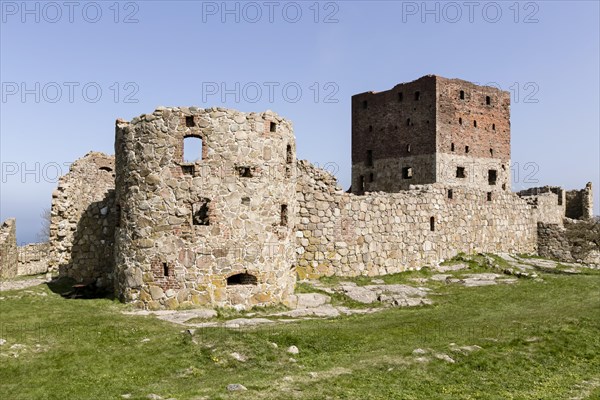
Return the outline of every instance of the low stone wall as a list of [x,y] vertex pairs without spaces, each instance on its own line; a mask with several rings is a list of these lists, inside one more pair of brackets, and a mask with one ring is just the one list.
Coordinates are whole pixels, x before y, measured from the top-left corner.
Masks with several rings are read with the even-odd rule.
[[557,224],[552,224],[538,223],[538,253],[540,256],[568,262],[582,262],[588,264],[593,264],[600,265],[600,220],[589,220],[585,221],[569,219],[565,219],[564,226]]
[[36,275],[46,273],[48,270],[50,258],[50,243],[34,243],[18,247],[18,276]]
[[538,222],[538,253],[540,256],[569,262],[573,261],[570,244],[566,236],[566,229],[561,225]]
[[371,193],[361,196],[346,193],[338,186],[333,176],[303,161],[299,163],[297,192],[300,214],[296,229],[299,278],[335,275],[346,276],[367,275],[371,276],[395,273],[436,263],[454,256],[461,252],[493,252],[532,253],[536,251],[537,236],[536,221],[528,204],[513,193],[500,191],[488,192],[462,187],[449,187],[433,185],[414,186],[408,191],[397,193]]
[[18,265],[17,256],[16,231],[16,219],[7,219],[0,227],[0,279],[7,279],[14,278],[17,274],[17,263]]

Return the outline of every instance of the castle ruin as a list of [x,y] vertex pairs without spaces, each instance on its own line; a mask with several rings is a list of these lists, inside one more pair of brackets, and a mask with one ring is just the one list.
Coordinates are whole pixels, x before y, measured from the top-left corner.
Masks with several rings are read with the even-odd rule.
[[[433,265],[463,252],[526,253],[573,259],[572,244],[565,234],[571,224],[593,217],[591,183],[584,190],[568,191],[555,187],[538,188],[516,193],[511,192],[510,153],[510,93],[456,79],[428,76],[381,93],[365,92],[352,97],[352,185],[346,193],[331,174],[297,158],[292,123],[271,112],[247,113],[219,108],[163,107],[129,121],[116,120],[115,157],[92,152],[74,164],[53,195],[51,235],[51,266],[64,276],[110,288],[121,299],[146,309],[200,306],[251,306],[286,303],[298,279],[332,276],[384,275]],[[198,152],[190,161],[184,158],[186,146],[195,140]],[[586,261],[599,263],[600,253]]]

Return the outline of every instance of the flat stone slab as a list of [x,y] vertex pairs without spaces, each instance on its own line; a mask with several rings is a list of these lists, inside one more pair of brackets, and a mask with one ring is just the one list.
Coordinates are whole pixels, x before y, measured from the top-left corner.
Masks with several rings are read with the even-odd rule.
[[447,279],[452,277],[452,275],[446,274],[435,274],[430,277],[430,279],[434,281],[438,281],[442,282],[447,280]]
[[436,267],[432,268],[434,271],[441,272],[445,272],[456,271],[466,269],[470,268],[469,267],[469,266],[465,264],[453,264],[455,265],[438,266],[434,266]]
[[310,308],[314,308],[322,306],[330,302],[332,300],[329,296],[319,293],[298,293],[300,294],[291,295],[287,305],[291,308],[303,309]]
[[344,294],[353,300],[365,304],[370,304],[377,301],[378,296],[377,293],[371,290],[367,287],[351,286],[346,285],[341,287]]
[[273,314],[273,316],[287,316],[295,318],[311,316],[328,318],[332,317],[336,317],[340,316],[340,311],[336,308],[328,304],[317,307],[311,308],[299,308],[294,310]]

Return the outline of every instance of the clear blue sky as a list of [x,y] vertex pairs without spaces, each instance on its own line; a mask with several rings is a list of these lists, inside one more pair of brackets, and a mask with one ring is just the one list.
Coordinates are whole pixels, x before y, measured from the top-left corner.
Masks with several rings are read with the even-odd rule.
[[430,73],[482,83],[494,83],[512,92],[512,160],[518,173],[512,190],[534,186],[559,185],[569,189],[583,187],[587,181],[593,181],[597,215],[600,200],[599,159],[599,2],[593,1],[489,2],[476,2],[472,9],[464,2],[427,2],[425,10],[422,2],[380,1],[298,2],[226,2],[220,2],[185,1],[77,2],[72,6],[43,2],[2,1],[0,56],[2,91],[0,124],[2,173],[0,200],[0,218],[17,217],[19,243],[35,241],[42,210],[50,204],[58,173],[67,173],[68,164],[91,150],[113,153],[115,118],[129,119],[160,106],[196,105],[202,107],[219,106],[251,111],[271,109],[294,122],[299,157],[335,170],[342,185],[347,188],[350,181],[350,95],[371,90],[383,90]]

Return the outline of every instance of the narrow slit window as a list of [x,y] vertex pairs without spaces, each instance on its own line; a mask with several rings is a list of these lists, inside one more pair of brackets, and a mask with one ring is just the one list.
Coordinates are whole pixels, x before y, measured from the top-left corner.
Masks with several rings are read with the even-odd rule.
[[373,155],[372,150],[367,150],[367,153],[366,166],[371,167],[373,166]]
[[163,271],[163,275],[164,277],[168,277],[169,275],[169,267],[167,263],[165,262],[162,263]]
[[281,206],[280,219],[280,225],[283,226],[287,226],[288,224],[288,207],[286,204],[282,204]]
[[496,128],[495,123],[493,123],[492,126],[492,130],[494,130],[495,132]]
[[406,149],[406,150],[409,154],[411,151],[411,145],[409,144],[407,144]]
[[462,122],[462,118],[459,117],[459,125],[462,125],[463,121]]
[[486,105],[490,105],[491,104],[491,100],[490,96],[486,96]]
[[120,227],[121,225],[122,212],[121,207],[118,203],[116,206],[116,227]]
[[487,201],[492,201],[492,192],[487,192]]
[[491,148],[489,149],[490,155],[491,156],[495,155],[494,154],[493,149]]
[[416,91],[414,95],[415,99],[415,101],[421,100],[420,99],[420,91]]
[[435,219],[432,215],[432,217],[430,217],[430,231],[435,231]]
[[399,92],[398,95],[398,101],[401,102],[403,101],[403,92]]
[[188,163],[193,163],[202,160],[203,150],[203,141],[201,137],[195,136],[188,136],[184,138],[183,149],[183,162]]
[[465,146],[465,153],[469,153],[469,146]]
[[291,164],[293,160],[292,146],[288,144],[286,147],[286,163]]
[[461,100],[464,100],[465,96],[465,94],[463,90],[461,90],[459,96]]
[[451,151],[454,152],[455,151],[455,147],[454,143],[451,143]]
[[448,192],[447,193],[448,199],[453,199],[453,191],[452,189],[448,189]]
[[411,167],[403,167],[402,170],[402,178],[405,179],[412,179],[413,175],[413,168]]
[[409,117],[406,121],[406,125],[409,126],[411,125],[411,120]]
[[475,119],[473,122],[473,126],[476,127],[477,127],[477,122]]
[[362,103],[362,107],[363,109],[367,109],[368,107],[368,103],[367,101],[363,101]]
[[360,175],[362,176],[359,176],[359,180],[358,184],[359,192],[362,193],[363,193],[365,189],[365,185],[364,176]]
[[369,182],[373,182],[374,180],[374,175],[375,174],[371,173],[369,175]]

